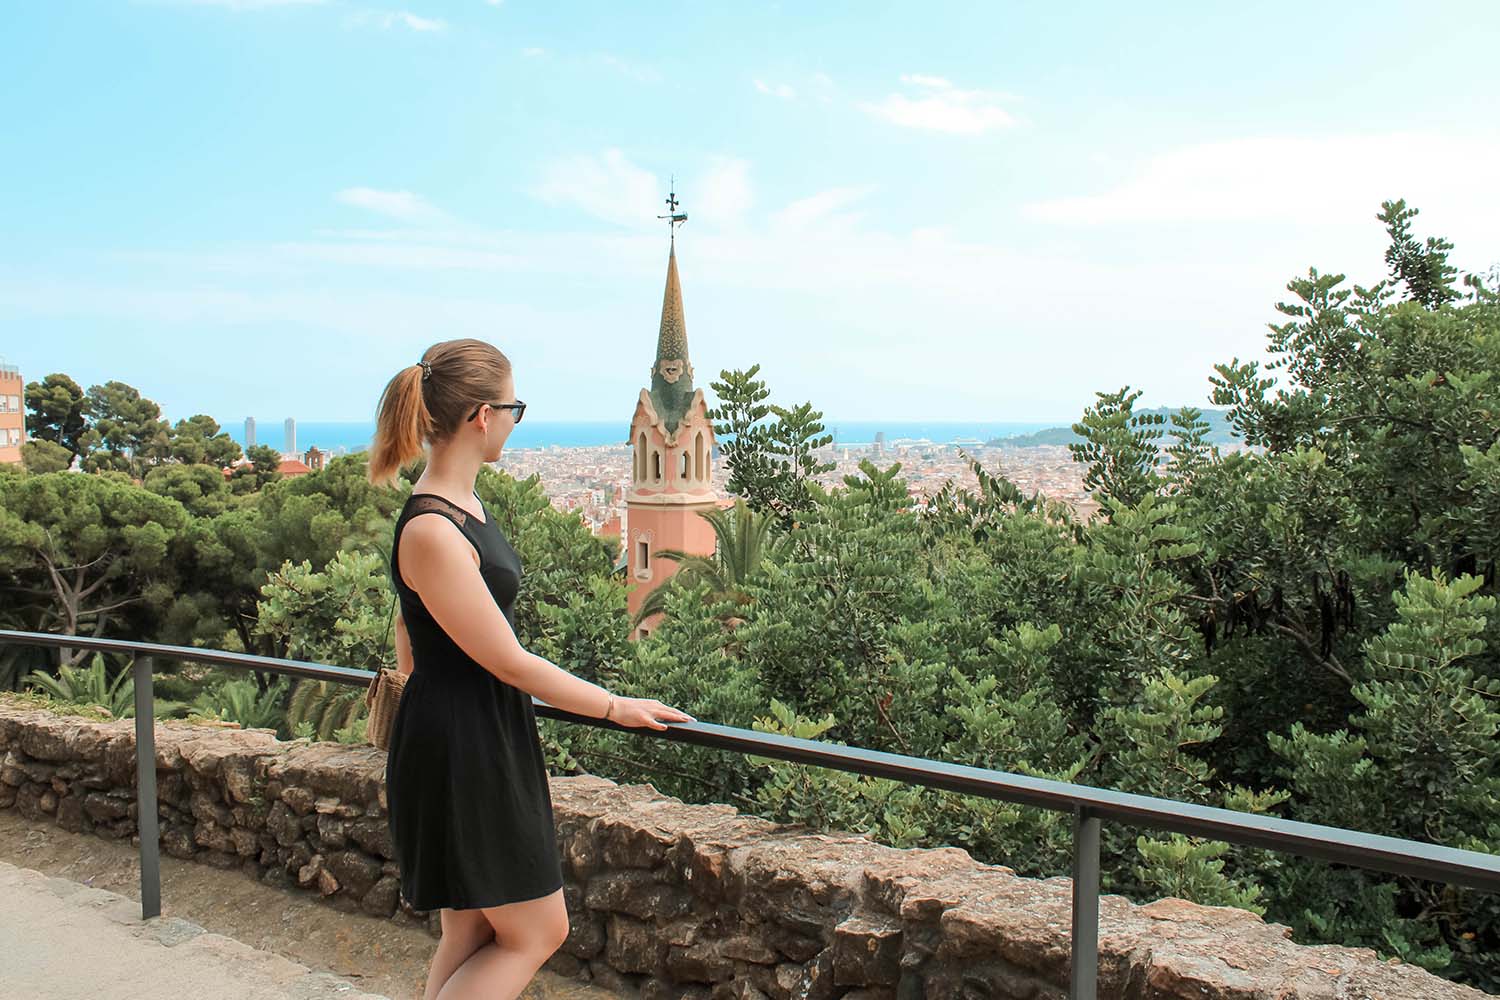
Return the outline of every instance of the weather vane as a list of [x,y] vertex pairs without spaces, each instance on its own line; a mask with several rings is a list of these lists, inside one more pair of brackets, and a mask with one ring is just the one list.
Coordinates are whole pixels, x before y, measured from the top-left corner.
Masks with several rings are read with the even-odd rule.
[[675,195],[675,174],[672,178],[671,188],[668,199],[664,200],[670,212],[665,215],[658,215],[659,219],[668,220],[672,243],[675,245],[675,228],[688,220],[687,214],[677,212],[679,202]]

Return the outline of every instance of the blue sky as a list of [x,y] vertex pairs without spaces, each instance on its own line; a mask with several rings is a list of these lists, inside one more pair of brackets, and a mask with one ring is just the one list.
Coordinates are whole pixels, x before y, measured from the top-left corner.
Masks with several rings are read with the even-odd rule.
[[105,3],[6,3],[0,11],[0,355],[31,379],[64,370],[86,385],[121,378],[159,401],[170,417],[367,419],[389,375],[446,336],[483,336],[513,358],[520,394],[545,419],[627,419],[654,353],[667,245],[659,214],[671,174],[690,219],[678,237],[695,381],[705,388],[721,369],[761,363],[778,402],[810,400],[834,419],[1073,420],[1097,391],[1135,385],[1149,404],[1204,404],[1213,363],[1258,356],[1287,281],[1314,266],[1368,285],[1384,275],[1379,201],[1402,196],[1422,210],[1416,230],[1453,239],[1457,265],[1481,270],[1500,260],[1494,56],[1500,4],[1473,3],[1051,5],[986,3],[654,4],[486,2],[367,4],[360,0],[167,0]]

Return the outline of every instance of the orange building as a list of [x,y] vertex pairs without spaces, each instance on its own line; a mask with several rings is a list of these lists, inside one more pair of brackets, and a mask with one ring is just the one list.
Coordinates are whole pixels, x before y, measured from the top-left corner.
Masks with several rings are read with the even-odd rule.
[[25,441],[24,383],[18,367],[0,364],[0,462],[17,462],[21,460],[20,445]]
[[[686,215],[675,216],[655,363],[650,368],[651,386],[640,391],[627,442],[633,449],[631,486],[626,495],[627,582],[634,584],[627,602],[633,616],[649,594],[676,573],[677,563],[657,556],[663,548],[711,556],[717,546],[713,529],[699,514],[719,507],[712,480],[712,456],[715,440],[702,389],[694,390],[675,249],[675,223],[686,219]],[[656,617],[643,622],[634,637],[645,635],[656,625]],[[675,198],[668,202],[675,209]]]

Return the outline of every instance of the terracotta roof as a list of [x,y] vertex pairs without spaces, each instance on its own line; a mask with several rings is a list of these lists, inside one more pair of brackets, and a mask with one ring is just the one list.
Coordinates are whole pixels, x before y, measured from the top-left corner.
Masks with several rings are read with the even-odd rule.
[[284,476],[306,474],[312,471],[306,464],[299,460],[293,459],[285,459],[280,462],[277,471]]

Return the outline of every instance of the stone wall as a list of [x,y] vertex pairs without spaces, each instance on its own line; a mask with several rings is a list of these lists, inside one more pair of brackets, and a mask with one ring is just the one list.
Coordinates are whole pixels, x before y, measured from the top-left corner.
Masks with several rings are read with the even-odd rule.
[[[957,996],[1057,1000],[1067,997],[1070,913],[1069,880],[1020,878],[1004,867],[980,865],[961,849],[895,850],[859,837],[820,835],[742,815],[730,806],[685,804],[650,788],[586,776],[551,780],[572,933],[549,967],[642,998],[710,1000],[928,1000]],[[169,723],[157,726],[159,808],[164,852],[315,893],[337,908],[436,926],[436,914],[417,913],[402,900],[387,830],[383,753],[370,747],[277,740],[271,732]],[[1454,1000],[1484,996],[1410,966],[1383,962],[1370,950],[1295,945],[1284,928],[1242,911],[1166,899],[1142,907],[1111,895],[1101,899],[1100,997],[1130,1000],[1335,1000]],[[93,722],[0,702],[0,806],[71,830],[124,839],[135,831],[133,722]]]

